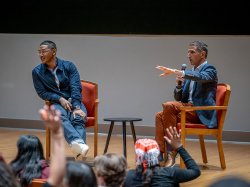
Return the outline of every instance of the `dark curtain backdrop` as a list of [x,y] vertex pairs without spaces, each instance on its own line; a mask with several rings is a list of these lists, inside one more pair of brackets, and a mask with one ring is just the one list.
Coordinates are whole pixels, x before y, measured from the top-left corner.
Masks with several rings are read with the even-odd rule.
[[0,14],[1,24],[1,33],[26,33],[49,34],[153,34],[162,35],[160,34],[175,35],[246,35],[250,34],[249,24],[250,12],[249,1],[245,0],[232,1],[202,1],[194,0],[190,1],[184,0],[95,0],[23,0],[16,1],[10,0],[6,2],[2,2]]

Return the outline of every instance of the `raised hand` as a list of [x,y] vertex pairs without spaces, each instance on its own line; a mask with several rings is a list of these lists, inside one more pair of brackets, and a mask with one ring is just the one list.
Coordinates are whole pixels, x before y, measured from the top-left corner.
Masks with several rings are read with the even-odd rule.
[[178,134],[176,127],[169,126],[171,127],[167,128],[166,129],[167,134],[168,135],[164,136],[164,138],[174,149],[180,148],[178,147],[182,146],[181,141],[181,136],[179,132]]
[[160,70],[164,72],[163,73],[159,75],[162,76],[166,76],[172,74],[176,73],[175,72],[175,69],[168,68],[164,66],[157,65],[155,68]]
[[39,110],[39,113],[41,118],[44,122],[47,127],[51,129],[52,132],[55,132],[59,130],[61,126],[60,113],[60,111],[56,110],[53,105],[49,106],[45,104],[43,108]]
[[50,185],[51,186],[61,186],[61,184],[63,180],[66,163],[64,148],[64,141],[63,130],[61,125],[60,114],[61,116],[60,111],[56,110],[54,106],[52,105],[50,106],[46,105],[41,109],[39,110],[40,116],[42,120],[43,120],[45,124],[51,131],[51,135],[53,146],[51,157],[50,173],[49,177],[47,181]]

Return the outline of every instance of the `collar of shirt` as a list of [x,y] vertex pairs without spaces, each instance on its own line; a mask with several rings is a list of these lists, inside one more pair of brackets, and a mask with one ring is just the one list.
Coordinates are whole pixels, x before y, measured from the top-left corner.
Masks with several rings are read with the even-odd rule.
[[[63,69],[62,62],[61,64],[61,59],[57,58],[56,59],[56,68],[62,71]],[[54,71],[52,71],[47,67],[46,63],[45,65],[44,63],[42,67],[43,69],[44,74],[46,70],[50,70],[52,73]]]
[[[192,80],[190,81],[189,90],[189,95],[188,102],[193,104],[192,97],[193,91],[194,81]],[[193,66],[192,70],[194,71],[198,71],[208,62],[206,61],[201,64],[200,64],[195,70]]]
[[56,61],[58,68],[58,69],[63,70],[63,66],[61,62],[61,59],[57,58],[56,57]]
[[200,64],[195,70],[193,66],[192,70],[194,71],[197,71],[201,69],[206,63],[207,65],[207,60],[205,61],[201,64]]

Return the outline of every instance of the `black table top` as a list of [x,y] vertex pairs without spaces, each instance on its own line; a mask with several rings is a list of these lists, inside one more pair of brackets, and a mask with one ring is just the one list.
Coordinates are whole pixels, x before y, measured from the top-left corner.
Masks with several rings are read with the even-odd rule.
[[138,121],[142,121],[142,119],[141,118],[127,117],[117,117],[113,118],[104,118],[104,121],[119,122],[127,122]]

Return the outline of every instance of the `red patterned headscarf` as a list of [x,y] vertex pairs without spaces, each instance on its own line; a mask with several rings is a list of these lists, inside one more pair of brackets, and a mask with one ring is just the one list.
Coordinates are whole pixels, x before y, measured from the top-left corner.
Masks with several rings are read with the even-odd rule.
[[159,164],[158,157],[160,153],[159,147],[156,141],[152,139],[138,139],[135,144],[136,162],[137,165],[143,165],[145,171],[148,167],[154,166]]

